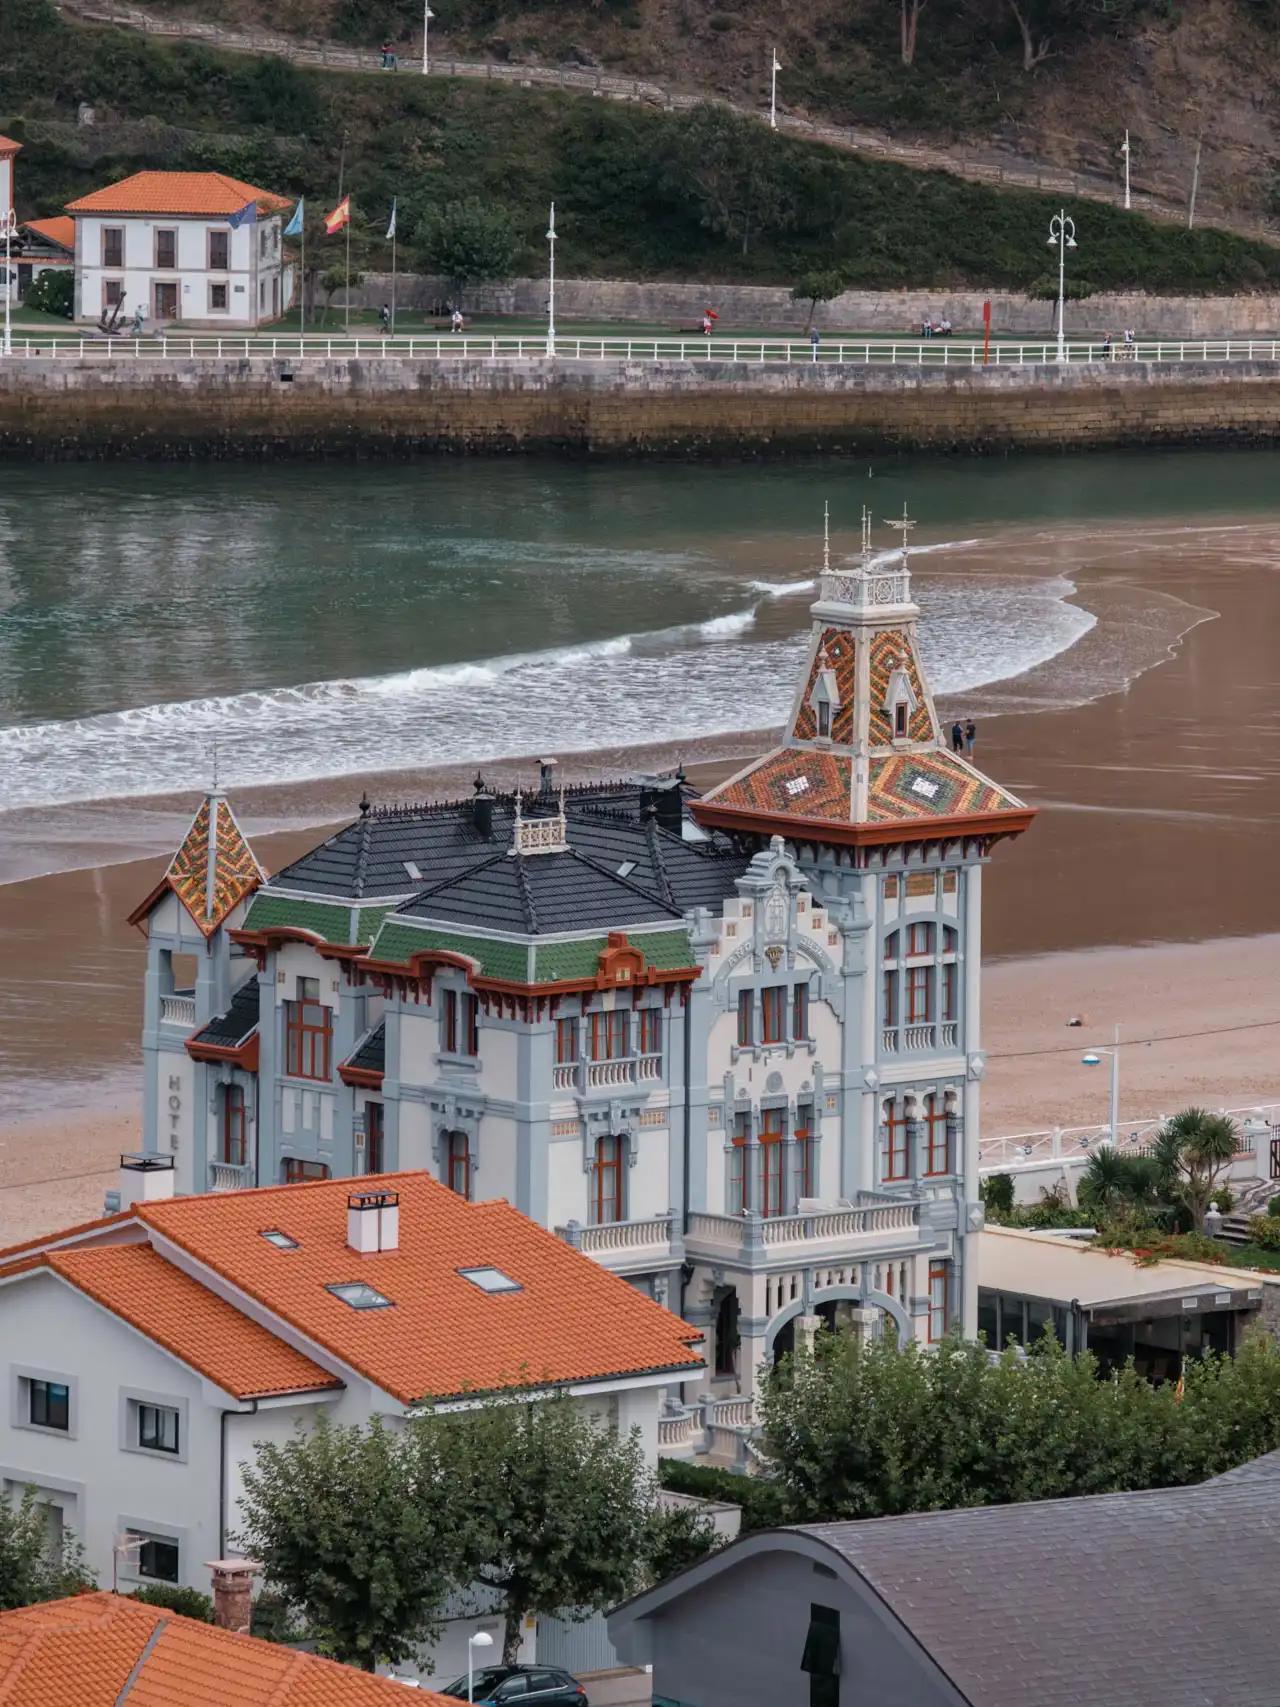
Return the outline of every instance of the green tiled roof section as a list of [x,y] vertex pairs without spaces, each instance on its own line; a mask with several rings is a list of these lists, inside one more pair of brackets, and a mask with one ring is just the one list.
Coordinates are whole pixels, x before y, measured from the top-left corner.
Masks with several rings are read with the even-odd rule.
[[418,928],[395,921],[383,923],[371,949],[371,957],[378,960],[406,963],[413,952],[431,949],[438,949],[459,953],[477,961],[483,975],[520,982],[527,982],[528,949],[524,944]]
[[350,909],[355,922],[353,935],[349,940],[368,946],[376,938],[384,920],[395,908],[395,903],[385,905],[367,906]]
[[310,931],[329,943],[346,945],[350,943],[351,910],[348,906],[260,893],[253,900],[243,928],[250,930],[259,930],[271,927],[292,927]]
[[[549,944],[536,948],[535,983],[550,983],[593,976],[597,970],[599,958],[607,946],[607,937],[601,937]],[[646,933],[628,933],[629,942],[644,954],[646,965],[657,970],[669,970],[693,966],[695,961],[688,935],[683,930]]]

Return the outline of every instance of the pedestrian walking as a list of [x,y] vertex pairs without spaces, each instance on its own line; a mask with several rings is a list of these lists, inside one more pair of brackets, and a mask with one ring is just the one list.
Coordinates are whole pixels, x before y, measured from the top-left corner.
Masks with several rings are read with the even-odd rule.
[[812,357],[813,362],[817,362],[819,358],[820,335],[817,326],[811,328],[809,336],[810,338]]
[[1112,337],[1109,331],[1104,335],[1103,346],[1103,355],[1104,359],[1110,359],[1112,352]]
[[953,752],[959,753],[963,751],[964,739],[964,734],[960,720],[955,720],[951,727],[951,743]]
[[384,336],[389,332],[391,321],[391,314],[389,305],[385,302],[381,307],[379,315],[380,327]]
[[976,725],[972,718],[968,718],[965,727],[965,741],[968,754],[972,755],[976,740]]
[[393,43],[388,40],[383,43],[381,48],[382,64],[381,68],[387,70],[396,70],[397,57],[394,48]]

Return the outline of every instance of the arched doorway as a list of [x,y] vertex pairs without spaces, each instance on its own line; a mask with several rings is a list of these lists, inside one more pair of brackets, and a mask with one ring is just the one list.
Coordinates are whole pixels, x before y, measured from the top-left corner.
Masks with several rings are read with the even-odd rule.
[[801,1300],[789,1304],[774,1317],[765,1331],[766,1354],[774,1364],[794,1351],[797,1340],[799,1318],[808,1311],[819,1318],[825,1332],[853,1328],[852,1311],[869,1308],[877,1312],[872,1331],[875,1337],[892,1334],[900,1346],[913,1337],[910,1321],[900,1303],[886,1294],[874,1291],[863,1294],[853,1287],[834,1286],[817,1292],[808,1306]]

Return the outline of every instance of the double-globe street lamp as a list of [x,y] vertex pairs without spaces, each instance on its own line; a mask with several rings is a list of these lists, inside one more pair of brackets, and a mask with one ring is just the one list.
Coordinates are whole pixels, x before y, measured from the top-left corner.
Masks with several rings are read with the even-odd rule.
[[1074,221],[1062,211],[1050,220],[1048,247],[1059,249],[1059,274],[1057,340],[1057,361],[1062,362],[1067,360],[1064,329],[1065,271],[1065,250],[1077,248]]

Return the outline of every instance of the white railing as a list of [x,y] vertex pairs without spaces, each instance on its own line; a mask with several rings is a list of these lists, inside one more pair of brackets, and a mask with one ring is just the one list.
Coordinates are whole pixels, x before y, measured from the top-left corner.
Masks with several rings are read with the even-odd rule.
[[556,1228],[557,1235],[586,1254],[599,1256],[645,1248],[670,1246],[671,1236],[671,1219],[670,1215],[595,1225],[570,1225]]
[[[108,364],[122,357],[142,359],[206,359],[292,363],[351,359],[413,361],[546,361],[546,336],[448,335],[385,338],[350,335],[248,333],[239,336],[156,334],[137,337],[91,337],[54,331],[12,338],[14,359],[74,359]],[[572,362],[680,362],[764,365],[907,366],[969,369],[984,366],[1034,366],[1057,363],[1056,344],[1050,341],[1004,341],[992,344],[985,362],[981,342],[944,339],[876,339],[830,336],[814,351],[809,341],[783,337],[656,338],[619,336],[605,337],[560,337],[555,342],[555,358]],[[1280,361],[1280,339],[1156,340],[1108,349],[1099,341],[1068,344],[1065,360],[1071,364],[1189,362]]]
[[577,1081],[577,1070],[574,1064],[553,1066],[553,1088],[557,1090],[575,1089]]
[[913,1052],[931,1049],[934,1045],[935,1032],[932,1025],[910,1025],[904,1028],[903,1045],[906,1052]]
[[[1107,1122],[1085,1126],[1050,1129],[982,1139],[979,1145],[979,1166],[984,1171],[998,1171],[1001,1167],[1084,1156],[1095,1146],[1110,1139],[1110,1128]],[[1145,1152],[1169,1116],[1159,1115],[1120,1122],[1117,1147],[1120,1151],[1138,1154]],[[1216,1110],[1229,1116],[1242,1128],[1250,1121],[1272,1129],[1280,1128],[1280,1101],[1247,1107]],[[1242,1131],[1241,1156],[1255,1149],[1255,1133]]]
[[763,1218],[754,1215],[730,1216],[698,1212],[689,1216],[686,1242],[742,1246],[756,1239],[768,1247],[804,1242],[821,1242],[879,1236],[889,1233],[910,1233],[919,1225],[919,1204],[891,1201],[792,1215]]
[[712,1426],[729,1427],[748,1427],[754,1424],[754,1400],[750,1397],[732,1396],[728,1397],[707,1399],[705,1409],[707,1423]]
[[196,1007],[194,994],[175,993],[160,996],[160,1015],[161,1023],[183,1027],[189,1030],[196,1025]]
[[882,1054],[894,1054],[898,1052],[899,1043],[898,1032],[894,1029],[885,1029],[882,1034]]
[[244,1189],[253,1186],[252,1169],[246,1164],[242,1165],[213,1161],[210,1165],[209,1191],[222,1192]]
[[691,1408],[678,1414],[660,1416],[658,1426],[658,1446],[670,1448],[688,1445],[702,1432],[699,1414]]
[[661,1055],[647,1054],[602,1061],[585,1063],[585,1081],[588,1089],[617,1086],[661,1079]]
[[939,1024],[908,1025],[901,1028],[886,1028],[882,1031],[881,1052],[887,1055],[922,1052],[937,1048],[955,1049],[958,1039],[958,1025],[952,1021]]
[[944,1022],[941,1027],[941,1045],[945,1048],[953,1048],[957,1045],[958,1033],[958,1028],[956,1024],[951,1022]]

